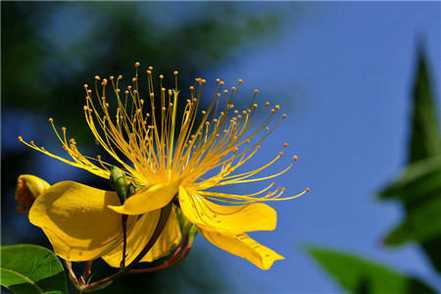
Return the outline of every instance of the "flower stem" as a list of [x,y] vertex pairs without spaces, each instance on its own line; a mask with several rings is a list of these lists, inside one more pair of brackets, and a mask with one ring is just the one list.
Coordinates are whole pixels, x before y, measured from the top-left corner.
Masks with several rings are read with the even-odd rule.
[[127,222],[128,216],[126,215],[122,215],[122,225],[123,239],[123,243],[122,256],[120,268],[125,268],[126,264],[127,244]]

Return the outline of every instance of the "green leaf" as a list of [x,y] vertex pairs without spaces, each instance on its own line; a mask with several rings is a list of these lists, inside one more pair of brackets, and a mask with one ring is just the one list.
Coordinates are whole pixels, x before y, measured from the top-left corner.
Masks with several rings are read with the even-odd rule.
[[394,246],[401,245],[407,242],[412,241],[422,242],[429,241],[441,235],[441,198],[435,198],[433,201],[427,202],[422,205],[411,210],[407,213],[403,222],[390,232],[388,234],[384,241],[386,245]]
[[394,246],[403,244],[407,242],[418,242],[430,260],[435,269],[441,272],[441,227],[441,139],[436,110],[436,105],[431,88],[431,84],[427,61],[421,49],[419,50],[418,60],[413,91],[413,106],[410,141],[408,153],[408,166],[402,176],[379,193],[380,199],[393,199],[401,202],[405,210],[403,221],[385,236],[385,244]]
[[407,207],[413,207],[415,202],[419,203],[429,199],[432,194],[441,195],[441,156],[432,158],[422,160],[407,167],[403,174],[393,183],[378,194],[381,199],[394,199],[402,201]]
[[314,247],[308,247],[307,251],[316,261],[322,267],[335,279],[337,283],[349,293],[366,294],[389,294],[416,293],[423,294],[436,293],[435,290],[421,281],[413,277],[402,274],[385,266],[356,256],[331,249]]
[[68,293],[67,288],[67,282],[63,267],[58,258],[49,250],[43,247],[32,245],[14,245],[10,246],[1,246],[1,275],[0,284],[15,293],[20,294],[47,293],[53,294],[58,293]]
[[44,293],[42,289],[35,283],[27,277],[17,272],[11,270],[0,268],[1,284],[3,286],[15,293],[39,294]]
[[419,49],[418,64],[413,91],[413,106],[412,121],[408,162],[412,163],[416,161],[441,154],[441,144],[438,118],[437,117],[435,100],[433,96],[429,71],[426,59],[422,49]]

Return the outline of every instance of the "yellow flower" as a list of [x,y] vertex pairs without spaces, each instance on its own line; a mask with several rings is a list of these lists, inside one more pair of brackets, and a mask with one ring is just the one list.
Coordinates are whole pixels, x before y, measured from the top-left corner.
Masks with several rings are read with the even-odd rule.
[[[142,94],[141,78],[138,74],[140,64],[135,63],[136,73],[130,84],[123,91],[122,76],[105,79],[96,76],[93,91],[86,83],[84,113],[86,121],[96,140],[119,166],[136,188],[136,192],[121,204],[115,192],[107,192],[73,182],[63,182],[53,185],[41,196],[37,198],[30,211],[30,221],[45,231],[57,254],[69,260],[87,260],[102,256],[111,265],[118,266],[121,258],[121,235],[119,214],[128,215],[129,232],[128,245],[130,259],[140,252],[149,239],[161,209],[175,199],[179,202],[175,209],[180,209],[188,222],[194,225],[209,242],[233,254],[246,259],[261,269],[269,269],[275,261],[284,257],[248,237],[249,232],[276,229],[277,212],[264,202],[290,200],[304,194],[307,190],[292,196],[283,196],[286,188],[270,183],[252,194],[233,194],[213,190],[225,186],[266,181],[286,173],[292,166],[292,162],[285,168],[265,176],[258,175],[280,160],[285,152],[278,152],[273,159],[259,167],[248,171],[236,172],[258,152],[262,143],[286,115],[278,115],[280,106],[265,102],[263,108],[268,110],[268,116],[261,125],[254,128],[250,121],[259,108],[256,100],[259,92],[255,90],[249,105],[242,110],[236,109],[233,100],[237,95],[242,79],[232,89],[225,89],[223,80],[217,78],[215,95],[208,106],[202,110],[200,100],[206,79],[196,78],[187,95],[183,96],[178,87],[178,73],[173,71],[173,85],[169,87],[163,75],[159,75],[159,85],[155,84],[151,66],[146,71],[146,94]],[[61,132],[55,127],[53,119],[49,119],[52,128],[70,159],[64,158],[20,137],[20,141],[30,147],[47,155],[108,180],[112,165],[104,161],[102,157],[89,157],[80,153],[76,140],[68,137],[66,128],[61,128]],[[157,252],[150,259],[165,255],[181,238],[174,212],[161,238],[150,252]]]
[[[68,261],[87,261],[102,257],[110,266],[119,267],[122,255],[122,241],[121,216],[106,207],[120,202],[116,193],[97,189],[78,183],[70,181],[65,181],[50,185],[42,179],[32,175],[21,175],[18,181],[16,197],[20,199],[29,194],[34,196],[34,201],[29,211],[29,221],[43,230],[51,243],[57,255]],[[131,262],[141,251],[153,233],[154,227],[159,217],[159,210],[145,215],[138,219],[132,215],[128,220],[128,234],[127,265]],[[180,242],[181,233],[173,210],[171,216],[160,237],[150,252],[144,257],[143,261],[153,261],[169,253],[172,247]]]

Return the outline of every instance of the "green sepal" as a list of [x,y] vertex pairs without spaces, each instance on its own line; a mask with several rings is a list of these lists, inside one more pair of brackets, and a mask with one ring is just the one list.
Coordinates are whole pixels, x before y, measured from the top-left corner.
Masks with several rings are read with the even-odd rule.
[[189,244],[192,244],[199,231],[196,225],[192,224],[190,224],[190,227],[188,232],[188,236]]

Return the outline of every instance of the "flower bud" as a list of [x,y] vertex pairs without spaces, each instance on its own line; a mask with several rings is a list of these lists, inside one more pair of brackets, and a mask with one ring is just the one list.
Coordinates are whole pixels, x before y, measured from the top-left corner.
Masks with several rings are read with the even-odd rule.
[[131,191],[130,190],[130,184],[127,180],[125,175],[123,171],[117,167],[113,166],[111,170],[110,181],[113,188],[114,188],[118,195],[122,204],[123,204],[125,200],[129,195]]
[[46,181],[38,177],[31,175],[20,175],[17,180],[17,186],[16,191],[15,198],[17,205],[17,210],[21,213],[27,213],[35,200],[38,197],[46,191],[50,186]]

